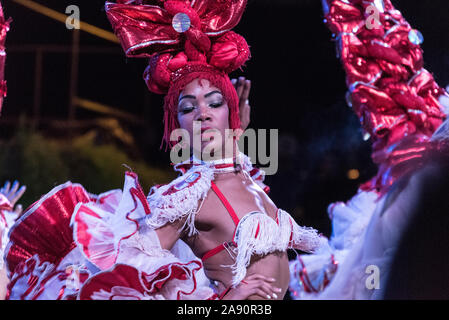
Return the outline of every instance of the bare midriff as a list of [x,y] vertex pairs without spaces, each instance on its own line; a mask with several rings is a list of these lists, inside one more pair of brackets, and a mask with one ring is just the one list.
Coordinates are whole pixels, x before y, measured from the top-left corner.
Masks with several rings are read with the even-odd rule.
[[[225,207],[213,190],[209,190],[208,194],[195,218],[195,224],[199,233],[195,236],[183,239],[198,257],[202,257],[205,253],[223,243],[232,241],[236,226]],[[249,212],[257,211],[265,213],[272,219],[276,219],[277,207],[263,190],[248,176],[242,172],[236,173],[225,173],[217,175],[214,182],[229,202],[239,219]],[[263,256],[253,256],[247,270],[246,276],[258,274],[275,279],[274,286],[282,289],[281,294],[277,293],[278,299],[282,299],[287,290],[289,282],[289,266],[287,253],[276,251]],[[231,266],[235,262],[227,250],[223,250],[203,262],[205,274],[211,280],[218,284],[218,291],[220,292],[231,286],[233,276]],[[258,296],[250,296],[249,300],[264,299]]]

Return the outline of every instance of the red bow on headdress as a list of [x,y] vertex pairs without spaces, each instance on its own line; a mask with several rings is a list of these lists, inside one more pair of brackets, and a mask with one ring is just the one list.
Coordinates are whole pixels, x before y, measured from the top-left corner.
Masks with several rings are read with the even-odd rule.
[[150,69],[146,71],[145,76],[149,89],[156,93],[166,93],[176,72],[189,63],[208,65],[226,73],[231,72],[242,66],[249,57],[249,48],[244,38],[230,30],[236,26],[240,20],[246,5],[247,0],[200,0],[186,1],[178,0],[156,1],[134,0],[118,0],[117,3],[106,2],[106,12],[116,34],[120,40],[127,57],[151,57]]
[[242,66],[249,59],[250,51],[244,38],[230,30],[238,24],[245,8],[247,0],[158,0],[117,0],[117,3],[106,2],[106,9],[107,15],[128,57],[150,57],[149,65],[145,71],[144,78],[150,91],[160,94],[166,94],[164,106],[164,134],[163,141],[173,147],[173,142],[169,138],[172,131],[179,127],[177,116],[177,100],[181,91],[187,84],[195,79],[207,79],[213,85],[220,89],[227,101],[229,109],[229,123],[231,130],[240,128],[238,96],[227,74]]

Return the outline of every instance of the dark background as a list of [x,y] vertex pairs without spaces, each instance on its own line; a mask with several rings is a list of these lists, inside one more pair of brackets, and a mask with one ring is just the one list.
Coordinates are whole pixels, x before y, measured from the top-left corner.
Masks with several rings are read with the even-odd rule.
[[[252,80],[251,102],[252,110],[250,128],[279,129],[279,169],[277,175],[266,177],[266,182],[271,188],[271,197],[279,207],[291,212],[300,224],[312,226],[328,235],[331,231],[326,209],[331,202],[348,200],[356,191],[359,185],[373,176],[377,170],[370,160],[370,143],[362,139],[359,121],[345,102],[345,75],[335,54],[335,46],[323,21],[320,0],[249,0],[246,12],[235,31],[244,36],[251,47],[252,57],[243,72],[234,72],[233,77],[243,75]],[[27,45],[72,45],[72,31],[66,29],[65,25],[34,12],[13,1],[3,1],[6,16],[14,19],[7,40],[7,53],[6,78],[8,82],[8,96],[3,108],[1,134],[3,139],[7,139],[17,127],[21,116],[29,120],[28,124],[46,136],[69,140],[90,126],[89,121],[105,115],[78,108],[74,118],[82,124],[67,131],[60,121],[68,119],[70,68],[71,52],[44,53],[39,119],[33,110],[35,102],[35,51],[27,49]],[[133,135],[135,143],[131,144],[105,139],[120,146],[132,157],[145,160],[149,165],[169,170],[169,155],[159,148],[162,135],[162,97],[148,92],[141,76],[147,64],[145,59],[127,59],[118,45],[81,31],[80,38],[81,48],[111,49],[106,53],[80,53],[78,96],[105,104],[137,116],[144,121],[136,123],[120,119],[120,125]],[[425,67],[433,73],[438,83],[443,86],[449,83],[449,2],[445,0],[420,1],[416,0],[392,1],[413,26],[424,34]],[[105,14],[103,0],[35,0],[63,14],[68,5],[76,4],[81,8],[81,21],[112,31]],[[347,171],[356,168],[361,175],[356,179],[348,179]]]

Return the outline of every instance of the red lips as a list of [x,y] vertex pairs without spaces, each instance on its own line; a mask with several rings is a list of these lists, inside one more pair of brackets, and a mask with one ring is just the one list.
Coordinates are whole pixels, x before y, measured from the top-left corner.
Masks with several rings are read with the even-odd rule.
[[202,127],[201,129],[201,133],[204,133],[204,131],[212,129],[211,127]]

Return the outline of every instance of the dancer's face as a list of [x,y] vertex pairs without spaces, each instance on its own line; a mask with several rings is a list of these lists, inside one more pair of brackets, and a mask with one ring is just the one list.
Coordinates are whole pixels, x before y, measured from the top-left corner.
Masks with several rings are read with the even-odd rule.
[[[227,138],[226,134],[228,133],[226,129],[229,129],[229,109],[226,101],[220,89],[213,86],[208,80],[202,79],[195,79],[186,86],[179,96],[178,105],[178,120],[181,128],[188,131],[190,139],[190,146],[197,151],[202,152],[203,156],[211,150],[216,150],[213,154],[218,155],[217,153],[224,155]],[[198,143],[194,144],[194,138]]]

